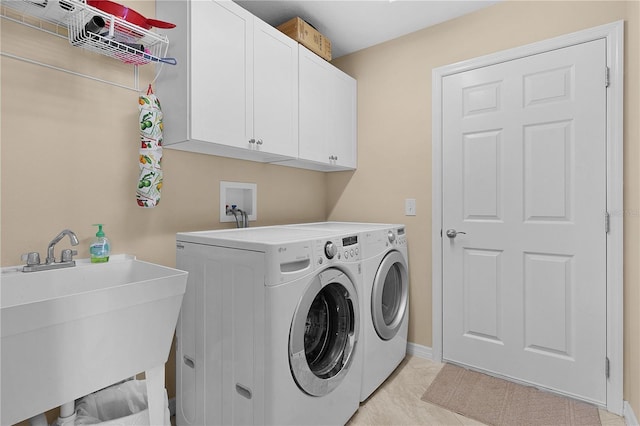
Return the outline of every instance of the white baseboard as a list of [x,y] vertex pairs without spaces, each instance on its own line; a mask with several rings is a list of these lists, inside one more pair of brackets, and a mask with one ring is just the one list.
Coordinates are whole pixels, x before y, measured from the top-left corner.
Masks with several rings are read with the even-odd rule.
[[407,354],[421,358],[432,360],[433,358],[432,348],[417,344],[416,343],[408,342],[407,345]]
[[624,401],[623,404],[623,413],[625,421],[626,426],[639,426],[640,424],[632,408],[628,402],[629,401]]

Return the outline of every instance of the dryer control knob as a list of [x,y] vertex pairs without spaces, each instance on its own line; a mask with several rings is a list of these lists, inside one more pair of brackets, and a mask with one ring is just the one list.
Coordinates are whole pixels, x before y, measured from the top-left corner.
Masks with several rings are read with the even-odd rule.
[[324,250],[326,255],[328,259],[332,259],[337,253],[338,249],[333,242],[329,241],[325,244],[325,248]]
[[393,243],[395,241],[396,237],[393,231],[389,231],[388,234],[388,239],[390,243]]

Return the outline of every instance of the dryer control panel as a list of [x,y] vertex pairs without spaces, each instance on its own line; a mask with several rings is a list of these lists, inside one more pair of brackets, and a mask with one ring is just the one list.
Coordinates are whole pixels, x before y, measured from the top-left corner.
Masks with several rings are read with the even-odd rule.
[[318,265],[328,262],[342,261],[340,262],[356,262],[361,259],[359,238],[357,234],[353,234],[342,236],[330,237],[326,239],[316,241],[315,253]]
[[[399,246],[406,246],[407,242],[407,240],[404,227],[400,228],[395,228],[391,230],[389,230],[389,239],[391,243],[394,243]],[[391,234],[393,234],[393,238],[391,238]]]

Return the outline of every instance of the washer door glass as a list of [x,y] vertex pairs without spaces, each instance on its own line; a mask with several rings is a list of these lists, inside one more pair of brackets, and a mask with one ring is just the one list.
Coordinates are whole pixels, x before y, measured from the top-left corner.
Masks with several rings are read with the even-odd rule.
[[338,386],[348,372],[353,356],[358,335],[359,321],[358,303],[354,285],[346,275],[337,269],[331,268],[317,275],[313,280],[300,301],[293,319],[289,340],[290,362],[291,371],[298,386],[309,395],[318,396],[326,395]]
[[375,329],[379,337],[384,340],[388,340],[394,337],[398,331],[406,314],[408,303],[408,276],[406,263],[401,253],[397,251],[392,251],[385,256],[380,265],[375,277],[372,290],[371,305],[372,318]]

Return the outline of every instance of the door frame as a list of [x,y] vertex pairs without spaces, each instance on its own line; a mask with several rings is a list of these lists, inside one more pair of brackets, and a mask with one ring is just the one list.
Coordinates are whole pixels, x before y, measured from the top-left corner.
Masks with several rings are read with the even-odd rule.
[[[609,215],[609,230],[606,241],[607,259],[606,263],[607,271],[607,336],[606,351],[609,362],[609,375],[607,383],[607,410],[618,415],[623,415],[623,223],[624,216],[623,203],[623,79],[624,20],[615,22],[491,54],[432,69],[432,337],[432,354],[435,361],[442,362],[443,348],[443,308],[442,304],[443,266],[442,231],[443,227],[442,200],[442,129],[443,79],[447,76],[467,71],[599,39],[606,39],[606,60],[609,71],[606,112],[607,116],[606,164],[607,170],[607,211]],[[603,213],[603,228],[606,219]]]

